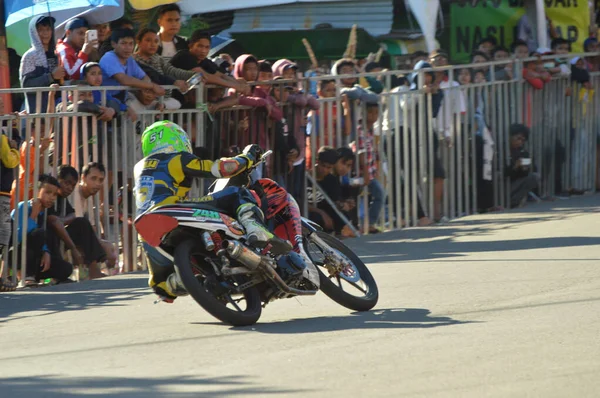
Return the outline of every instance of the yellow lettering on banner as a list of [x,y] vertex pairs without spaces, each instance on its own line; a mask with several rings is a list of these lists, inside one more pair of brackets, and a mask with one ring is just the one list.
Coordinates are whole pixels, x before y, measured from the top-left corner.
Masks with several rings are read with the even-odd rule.
[[583,52],[583,43],[588,36],[590,21],[590,12],[588,2],[583,0],[545,0],[546,12],[547,17],[551,20],[558,33],[561,37],[570,41],[572,52]]

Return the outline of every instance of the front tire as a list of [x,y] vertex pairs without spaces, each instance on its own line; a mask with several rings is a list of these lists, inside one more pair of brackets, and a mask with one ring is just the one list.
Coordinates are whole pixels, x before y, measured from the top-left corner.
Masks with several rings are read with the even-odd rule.
[[[204,277],[194,274],[191,258],[196,254],[201,254],[198,250],[198,243],[193,240],[186,240],[177,246],[174,257],[175,269],[185,288],[195,301],[211,315],[225,323],[235,326],[246,326],[255,324],[260,318],[262,310],[260,295],[256,287],[252,286],[246,289],[242,293],[247,307],[243,310],[236,304],[230,294],[225,294],[218,299],[207,287],[209,278],[218,282],[217,276],[213,273]],[[241,276],[236,276],[235,279],[229,279],[227,282],[238,285],[247,282],[248,278]],[[235,308],[231,309],[227,307],[228,303],[233,304]],[[237,303],[241,302],[240,298]]]
[[[323,251],[316,243],[308,238],[306,247],[307,253],[319,271],[320,285],[321,290],[330,298],[339,304],[347,308],[357,311],[369,311],[377,304],[378,298],[378,287],[371,273],[361,259],[349,248],[336,238],[322,231],[317,231],[313,234],[317,234],[330,248],[346,257],[352,264],[353,272],[358,272],[361,283],[360,287],[356,282],[349,282],[345,275],[338,274],[328,276],[329,273],[324,262],[319,260],[311,248],[316,247]],[[350,293],[350,291],[357,291],[362,293],[358,296]],[[344,284],[350,288],[348,291],[343,289]],[[335,279],[337,283],[332,280]]]

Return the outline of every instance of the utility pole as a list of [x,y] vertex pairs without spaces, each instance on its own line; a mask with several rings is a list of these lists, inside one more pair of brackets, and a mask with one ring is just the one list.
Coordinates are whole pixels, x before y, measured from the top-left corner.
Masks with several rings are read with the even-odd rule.
[[[9,60],[7,46],[5,20],[6,20],[5,11],[3,1],[0,7],[0,89],[10,88],[11,84],[10,83]],[[12,112],[12,103],[10,94],[2,94],[0,97],[0,114],[8,114]]]

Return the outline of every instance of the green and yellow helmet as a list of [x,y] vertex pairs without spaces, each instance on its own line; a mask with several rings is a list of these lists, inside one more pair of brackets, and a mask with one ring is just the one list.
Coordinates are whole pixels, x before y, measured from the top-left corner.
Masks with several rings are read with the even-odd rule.
[[187,152],[192,153],[192,145],[186,132],[178,125],[167,120],[159,121],[146,128],[141,137],[143,156],[145,157],[159,153],[168,153]]

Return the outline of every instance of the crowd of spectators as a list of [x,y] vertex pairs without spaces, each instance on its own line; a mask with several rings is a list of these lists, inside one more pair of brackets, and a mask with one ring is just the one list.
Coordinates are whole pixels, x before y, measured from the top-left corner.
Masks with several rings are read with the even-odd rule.
[[[412,125],[402,114],[418,114],[421,103],[401,94],[412,91],[426,92],[432,101],[422,111],[426,117],[416,119],[416,129],[435,133],[409,142],[410,146],[433,145],[433,170],[433,214],[428,214],[419,194],[417,206],[419,226],[445,221],[442,208],[446,175],[439,148],[452,146],[457,121],[474,103],[475,125],[469,125],[475,144],[479,211],[494,211],[491,162],[498,144],[491,139],[487,95],[479,89],[474,101],[469,102],[463,86],[493,81],[511,81],[521,77],[534,90],[541,90],[554,76],[566,76],[591,91],[590,73],[600,70],[600,61],[595,57],[569,59],[570,42],[556,36],[550,47],[531,50],[528,42],[517,40],[508,48],[499,45],[493,37],[483,39],[471,55],[472,66],[448,72],[449,57],[442,49],[429,53],[418,51],[410,56],[409,75],[394,75],[388,80],[381,77],[345,77],[362,72],[384,72],[383,66],[371,58],[360,62],[346,57],[337,61],[315,87],[302,91],[300,65],[285,58],[271,62],[247,53],[234,59],[225,53],[210,59],[211,35],[199,29],[188,38],[180,36],[181,14],[177,4],[162,6],[158,13],[158,30],[146,26],[136,32],[132,21],[122,19],[91,27],[83,17],[67,21],[63,38],[55,39],[53,16],[35,16],[30,23],[31,48],[20,59],[19,77],[22,87],[50,87],[57,90],[62,84],[91,89],[71,91],[66,104],[50,90],[37,98],[35,93],[25,95],[24,113],[38,113],[76,110],[95,114],[99,122],[108,122],[124,114],[129,123],[137,123],[141,112],[148,110],[170,111],[196,108],[196,90],[190,90],[190,79],[198,75],[209,87],[204,96],[211,117],[207,124],[204,148],[197,149],[203,156],[220,157],[251,142],[275,150],[275,157],[261,173],[267,173],[283,185],[300,202],[309,201],[309,216],[328,231],[348,237],[367,224],[370,234],[379,232],[378,221],[398,221],[402,215],[384,211],[385,205],[398,199],[395,194],[406,190],[408,170],[394,167]],[[87,202],[100,191],[105,176],[111,180],[112,171],[97,163],[88,163],[80,172],[69,165],[59,166],[57,178],[44,174],[37,180],[32,165],[45,159],[34,157],[50,148],[55,121],[42,119],[39,141],[19,142],[10,140],[6,131],[2,139],[2,177],[9,176],[17,166],[20,172],[11,187],[3,177],[0,191],[0,246],[10,246],[10,213],[14,220],[27,216],[27,237],[27,275],[20,275],[26,283],[37,284],[39,280],[52,278],[59,283],[68,282],[74,264],[88,266],[91,278],[104,276],[99,265],[104,262],[109,270],[118,266],[118,249],[112,244],[97,237],[97,226],[87,212],[92,206]],[[525,123],[507,126],[509,156],[501,161],[506,164],[505,174],[512,182],[510,206],[522,206],[541,181],[526,145],[532,125],[526,108]],[[140,134],[116,138],[120,146],[132,142],[138,153]],[[235,123],[217,111],[239,106]],[[595,52],[599,43],[592,37],[585,42],[586,51]],[[103,94],[93,87],[120,86]],[[539,57],[551,54],[564,56],[547,62]],[[392,197],[387,197],[383,182],[392,185]],[[105,148],[113,148],[109,138],[120,132],[111,130]],[[367,193],[367,205],[358,199],[361,192]],[[521,71],[513,60],[526,59]],[[505,61],[501,64],[477,66],[492,61]],[[20,254],[20,234],[14,253]],[[164,90],[164,85],[176,86],[175,90]],[[97,38],[88,34],[91,28],[97,32]],[[15,288],[5,281],[3,289]],[[391,95],[382,100],[384,91]],[[32,198],[37,183],[37,197]],[[564,95],[572,95],[568,87]]]

